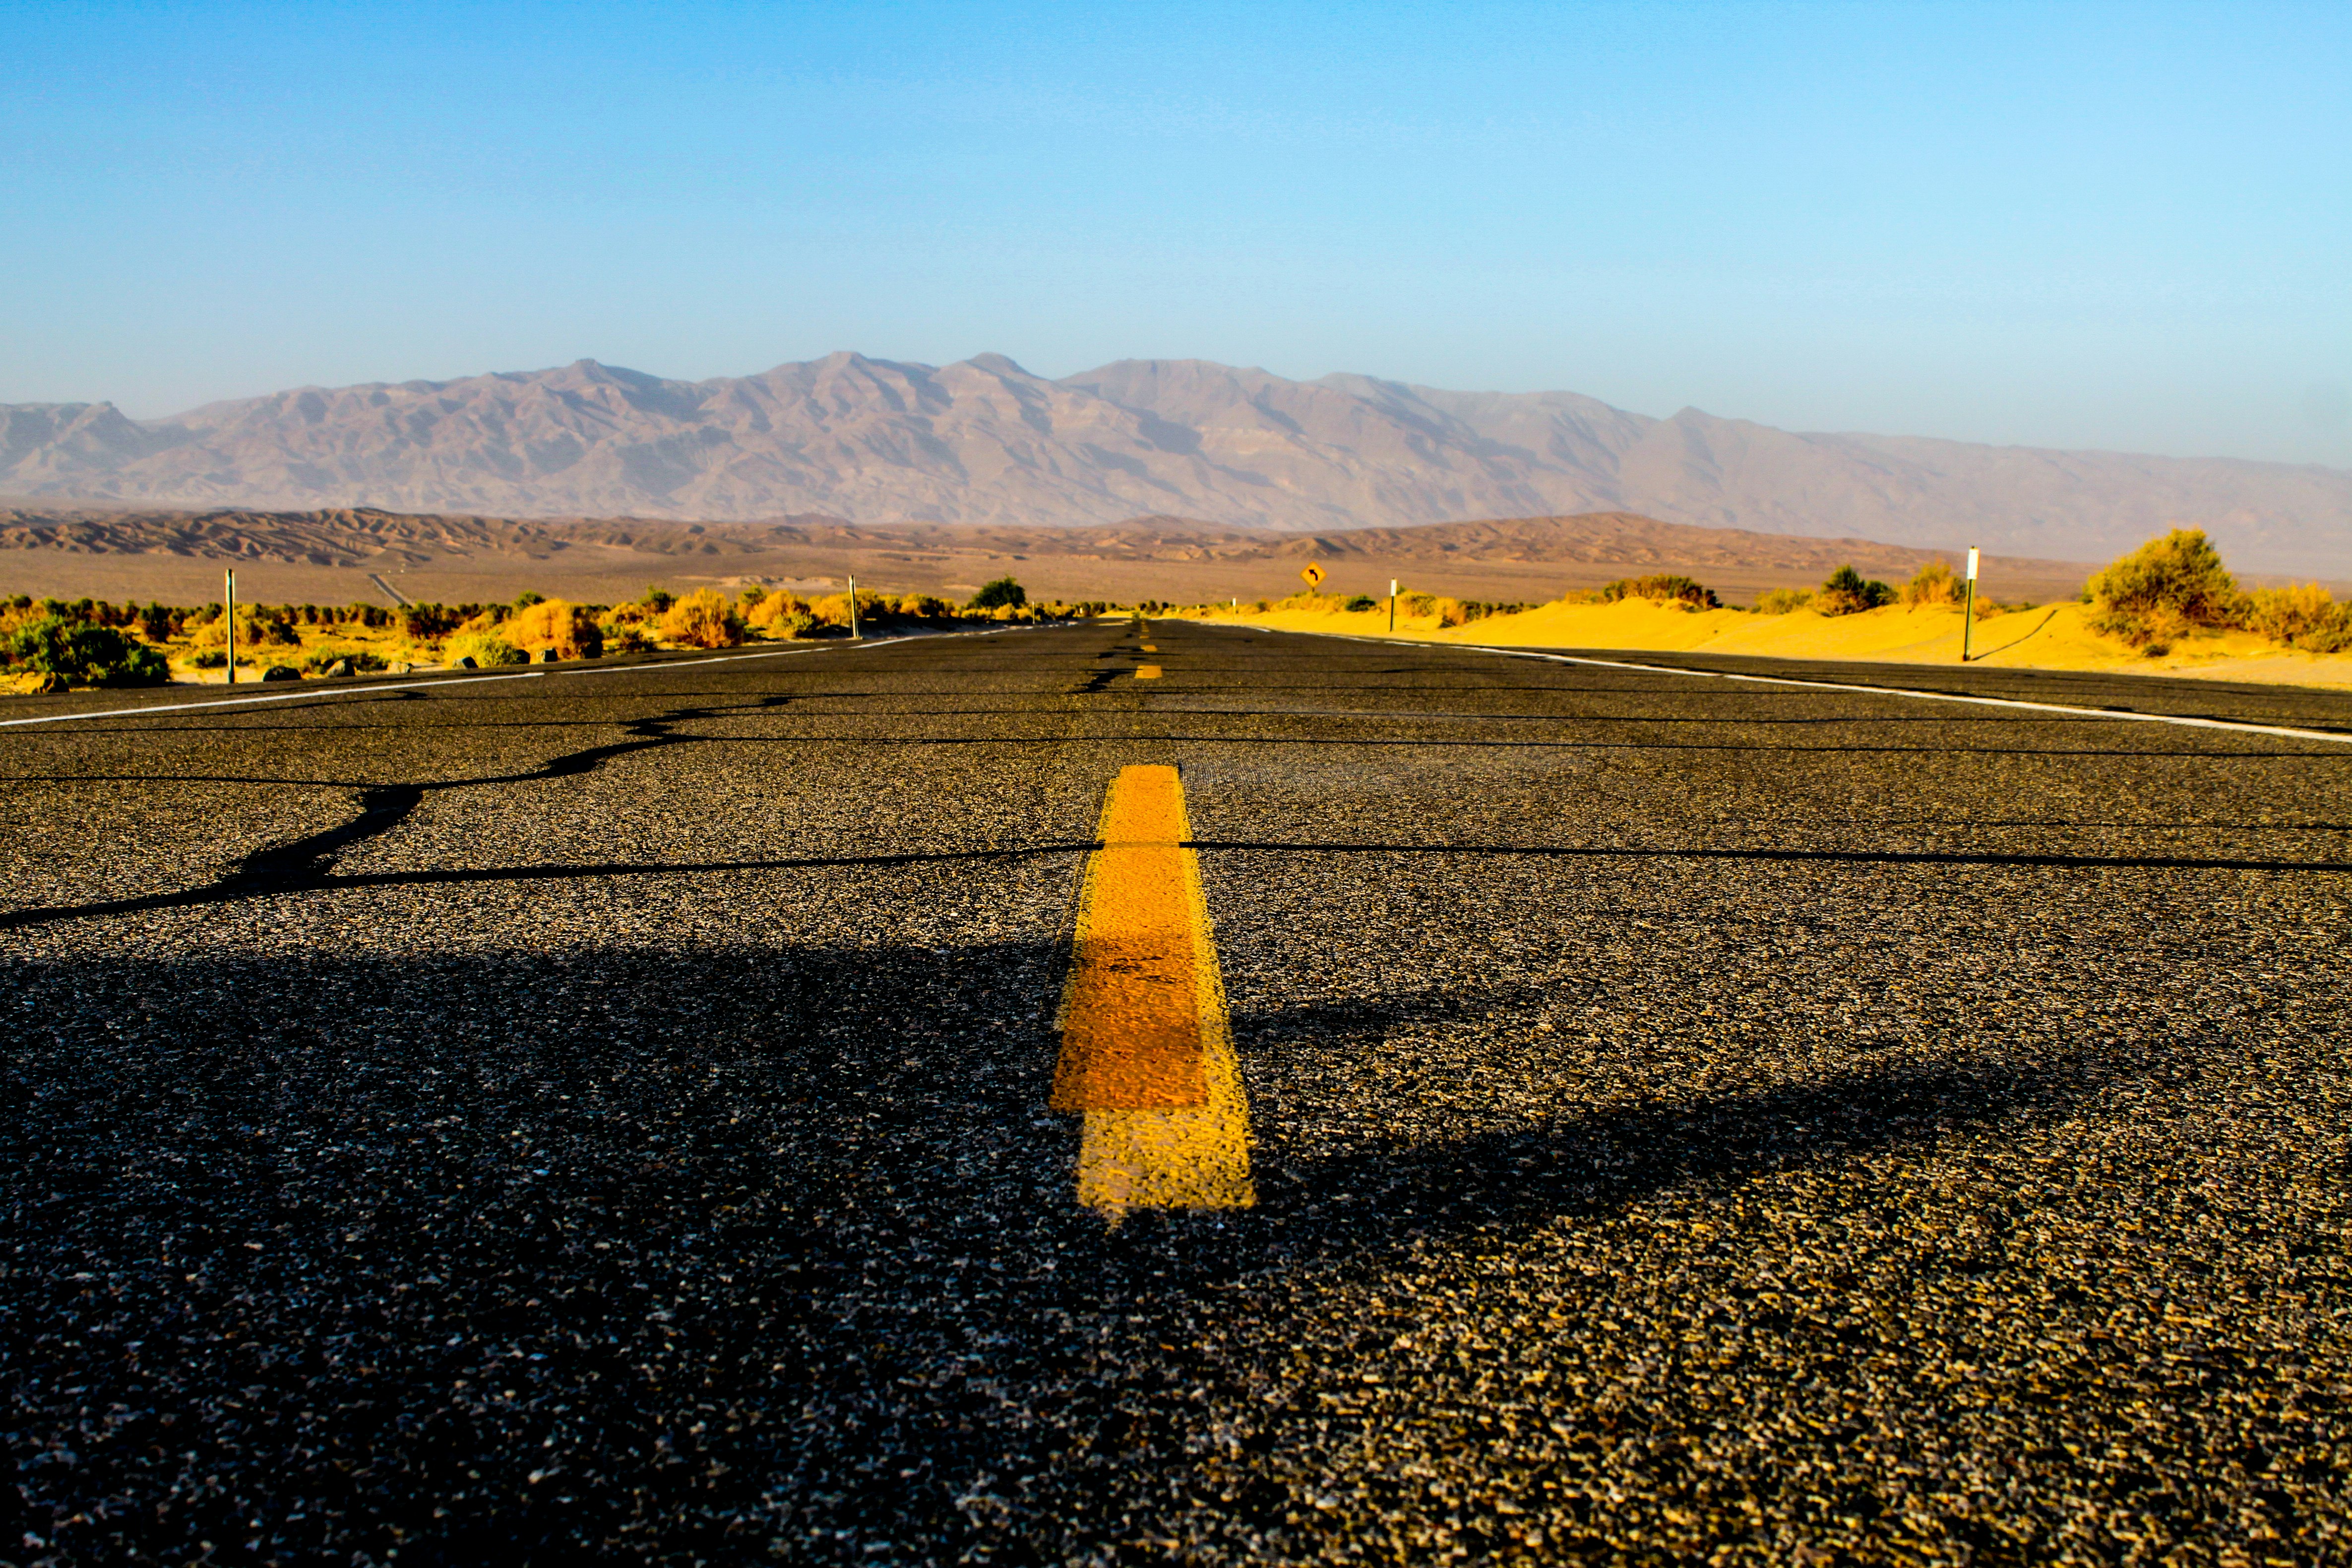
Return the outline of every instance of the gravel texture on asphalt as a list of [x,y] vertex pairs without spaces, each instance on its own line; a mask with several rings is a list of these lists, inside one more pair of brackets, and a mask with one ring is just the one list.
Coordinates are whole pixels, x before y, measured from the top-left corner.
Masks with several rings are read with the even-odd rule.
[[[1156,623],[1161,679],[1137,686],[1138,630],[1111,625],[668,665],[2,731],[7,1068],[1,1374],[19,1505],[0,1563],[1290,1563],[1368,1561],[2238,1563],[2352,1562],[2352,1086],[2346,1078],[2352,746]],[[1253,1113],[1259,1207],[1105,1220],[1071,1201],[1077,1121],[1046,1110],[1073,895],[1108,780],[1134,762],[1181,768]],[[2352,700],[2266,689],[1954,670],[1938,687],[2346,730]]]

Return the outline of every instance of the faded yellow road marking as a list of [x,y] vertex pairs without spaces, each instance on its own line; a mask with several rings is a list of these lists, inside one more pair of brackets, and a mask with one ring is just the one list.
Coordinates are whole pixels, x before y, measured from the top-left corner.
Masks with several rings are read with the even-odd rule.
[[1161,679],[1162,672],[1160,666],[1146,664],[1138,666],[1135,672],[1136,679]]
[[1155,644],[1146,643],[1140,645],[1140,651],[1148,653],[1157,653],[1159,649]]
[[1107,794],[1099,831],[1101,846],[1089,858],[1061,1015],[1063,1040],[1051,1105],[1085,1115],[1077,1176],[1078,1201],[1116,1214],[1139,1206],[1206,1208],[1249,1206],[1255,1199],[1249,1170],[1247,1110],[1234,1058],[1218,963],[1201,888],[1178,773],[1171,766],[1139,765],[1123,768]]

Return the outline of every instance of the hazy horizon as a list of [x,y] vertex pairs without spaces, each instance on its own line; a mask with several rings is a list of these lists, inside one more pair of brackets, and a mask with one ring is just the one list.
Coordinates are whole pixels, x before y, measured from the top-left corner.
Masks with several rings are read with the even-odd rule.
[[[1003,357],[1024,371],[1051,380],[1066,380],[1118,363],[1144,362],[1147,356],[1126,356],[1064,370],[1044,370],[1019,355],[987,348],[952,361],[921,361],[876,355],[849,348],[744,370],[693,376],[673,375],[642,365],[624,364],[583,355],[551,364],[469,371],[449,375],[367,378],[341,384],[306,383],[208,399],[203,403],[155,413],[134,410],[113,399],[69,400],[89,403],[112,402],[127,416],[143,423],[164,423],[183,418],[206,406],[243,403],[286,393],[315,389],[331,391],[374,385],[392,386],[417,384],[447,385],[490,376],[534,378],[584,363],[664,381],[699,384],[751,378],[843,355],[929,370],[990,357]],[[1311,381],[1358,376],[1445,393],[1519,395],[1559,394],[1591,396],[1573,387],[1448,387],[1342,368],[1314,377],[1284,378],[1287,380]],[[2155,453],[2141,449],[2085,447],[2052,449],[2032,442],[1990,442],[1978,444],[2056,451],[2102,452],[2116,456],[2146,456],[2276,462],[2352,471],[2352,463],[2296,463],[2292,459],[2245,458],[2227,452]],[[1631,409],[1611,403],[1617,411],[1663,422],[1688,410],[1717,418],[1765,425],[1736,411],[1687,405],[1665,409]],[[1928,430],[1789,430],[1793,435],[1866,435],[1942,440],[1954,439]],[[1195,356],[1158,356],[1160,363],[1201,363],[1230,369],[1280,374],[1263,365],[1230,365]]]
[[933,366],[995,351],[1056,379],[1120,358],[1202,358],[1306,381],[1342,373],[1465,392],[1569,391],[1656,418],[1687,406],[1781,429],[2352,467],[2352,314],[2338,277],[2352,229],[2352,12],[2325,6],[1351,6],[1283,13],[964,7],[345,7],[9,4],[0,127],[14,149],[0,187],[36,238],[1,258],[0,403],[108,401],[141,419],[299,386],[452,379],[588,359],[698,382],[851,350]]

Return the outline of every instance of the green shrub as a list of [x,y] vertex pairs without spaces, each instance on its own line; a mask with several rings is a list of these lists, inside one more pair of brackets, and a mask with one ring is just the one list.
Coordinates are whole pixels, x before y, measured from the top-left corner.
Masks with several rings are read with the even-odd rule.
[[1893,604],[1897,596],[1896,590],[1884,581],[1864,579],[1851,564],[1843,565],[1827,578],[1815,596],[1813,607],[1825,616],[1832,616],[1863,612]]
[[302,638],[290,619],[273,615],[241,616],[236,632],[239,647],[258,647],[269,646],[299,647]]
[[310,650],[302,658],[300,668],[310,674],[322,672],[340,660],[349,659],[355,670],[379,671],[388,668],[386,661],[377,653],[367,648],[329,646]]
[[453,666],[470,658],[478,668],[529,663],[528,654],[503,639],[484,631],[469,631],[450,637],[442,649],[443,661]]
[[[971,609],[993,610],[1003,607],[1019,607],[1026,603],[1026,592],[1015,579],[1009,575],[983,584],[970,602]],[[1149,609],[1157,609],[1156,602],[1145,607]]]
[[2241,625],[2250,607],[2214,547],[2201,530],[2175,530],[2115,562],[2090,579],[2085,591],[2094,610],[2090,626],[2150,654],[2160,655],[2193,628]]
[[1660,574],[1614,581],[1592,592],[1593,602],[1614,603],[1633,596],[1678,604],[1690,610],[1718,608],[1721,603],[1714,591],[1683,574]]
[[1358,613],[1377,609],[1382,602],[1370,595],[1357,595],[1348,598],[1343,606],[1346,611]]
[[54,616],[47,616],[16,628],[5,644],[6,662],[34,672],[57,677],[73,684],[103,687],[160,686],[171,679],[165,655],[115,628],[79,624]]

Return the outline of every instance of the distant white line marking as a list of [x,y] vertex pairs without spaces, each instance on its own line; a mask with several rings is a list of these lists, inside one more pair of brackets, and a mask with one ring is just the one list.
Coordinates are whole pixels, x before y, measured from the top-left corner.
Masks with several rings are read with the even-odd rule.
[[[1915,700],[2053,712],[2100,720],[2152,722],[2233,732],[2260,734],[2352,745],[2352,734],[2236,721],[1936,692],[1912,689],[1825,681],[1660,666],[1482,645],[1436,644],[1329,633],[1287,632],[1291,635],[1326,637],[1390,647],[1429,647],[1483,652],[1514,658],[1672,675],[1906,698]],[[1283,631],[1286,628],[1252,627],[1256,630]]]
[[119,709],[88,710],[82,712],[0,721],[0,727],[113,717],[129,717],[314,698],[339,697],[415,688],[539,678],[546,672],[534,670],[527,673],[367,685],[362,687],[323,689],[317,688],[257,697]]

